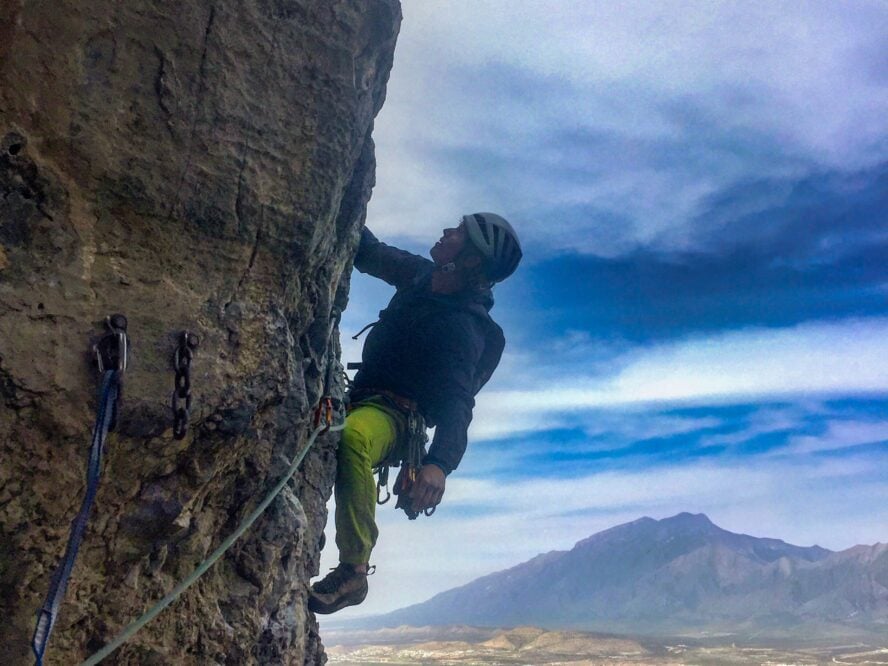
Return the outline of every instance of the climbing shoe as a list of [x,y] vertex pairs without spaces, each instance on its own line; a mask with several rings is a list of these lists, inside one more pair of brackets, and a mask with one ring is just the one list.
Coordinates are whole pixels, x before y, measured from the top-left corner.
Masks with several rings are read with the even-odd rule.
[[366,597],[368,590],[367,576],[374,571],[374,567],[369,568],[367,572],[357,572],[353,564],[341,563],[323,579],[312,585],[308,603],[308,609],[317,614],[331,614],[345,607],[360,604]]

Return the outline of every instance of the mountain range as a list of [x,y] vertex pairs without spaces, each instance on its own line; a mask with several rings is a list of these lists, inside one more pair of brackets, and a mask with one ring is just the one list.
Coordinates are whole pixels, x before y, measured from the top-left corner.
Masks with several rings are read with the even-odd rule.
[[817,546],[799,547],[778,540],[733,533],[716,526],[705,515],[684,513],[658,521],[647,517],[600,532],[577,543],[571,550],[544,553],[512,568],[479,578],[465,585],[436,595],[427,601],[361,622],[363,626],[467,625],[497,627],[532,625],[554,629],[576,629],[644,634],[726,634],[751,637],[888,636],[888,543],[854,547],[837,553]]

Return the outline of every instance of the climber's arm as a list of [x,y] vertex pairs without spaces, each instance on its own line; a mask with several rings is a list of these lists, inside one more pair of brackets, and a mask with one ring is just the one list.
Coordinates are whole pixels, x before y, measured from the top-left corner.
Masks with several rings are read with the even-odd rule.
[[354,264],[358,271],[377,277],[398,288],[409,285],[420,272],[431,268],[434,264],[430,260],[400,249],[393,247],[381,242],[365,227],[362,232],[360,244]]
[[443,335],[435,340],[435,347],[429,355],[427,380],[431,399],[427,408],[431,419],[436,425],[435,435],[424,463],[437,465],[446,475],[456,469],[465,451],[467,444],[467,431],[473,415],[475,387],[475,377],[484,346],[484,339],[476,329],[471,318],[454,314],[440,323]]

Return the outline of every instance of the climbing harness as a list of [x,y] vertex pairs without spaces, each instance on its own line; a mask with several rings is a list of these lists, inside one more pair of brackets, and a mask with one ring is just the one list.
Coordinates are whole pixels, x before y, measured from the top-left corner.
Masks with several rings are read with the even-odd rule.
[[[315,425],[305,444],[292,461],[284,474],[258,505],[222,543],[186,578],[178,584],[156,604],[128,626],[109,643],[86,660],[79,666],[94,666],[110,655],[171,604],[219,560],[225,553],[252,525],[280,493],[294,474],[320,434],[344,430],[344,416],[341,412],[337,421],[333,398],[329,396],[330,385],[326,385],[313,417]],[[332,334],[338,319],[332,325],[327,351],[328,356],[332,352]],[[325,378],[331,377],[329,366]],[[328,363],[332,365],[335,361],[328,357]],[[336,317],[337,309],[331,315]]]
[[[389,407],[395,409],[403,416],[405,423],[400,435],[401,443],[392,448],[392,453],[373,469],[378,476],[377,485],[377,504],[382,505],[387,503],[393,494],[397,496],[396,508],[404,510],[410,520],[414,520],[421,514],[411,509],[409,494],[414,484],[426,453],[425,446],[428,440],[425,421],[418,409],[416,403],[385,390],[369,390],[370,400],[381,400]],[[390,468],[400,466],[393,488],[393,493],[388,490]],[[435,510],[434,506],[421,511],[424,515],[431,516]]]
[[105,443],[108,434],[116,425],[118,404],[121,392],[121,378],[126,369],[128,348],[127,321],[123,315],[115,314],[106,318],[106,333],[93,348],[101,380],[96,420],[94,426],[87,470],[87,488],[79,511],[72,523],[68,541],[63,559],[53,575],[47,596],[38,614],[32,644],[37,666],[42,666],[44,656],[85,531],[92,505],[97,492]]
[[199,337],[185,330],[181,333],[178,347],[175,352],[173,364],[175,373],[174,389],[171,400],[171,407],[173,414],[173,437],[178,440],[185,438],[192,404],[191,385],[191,366],[195,352],[199,344]]

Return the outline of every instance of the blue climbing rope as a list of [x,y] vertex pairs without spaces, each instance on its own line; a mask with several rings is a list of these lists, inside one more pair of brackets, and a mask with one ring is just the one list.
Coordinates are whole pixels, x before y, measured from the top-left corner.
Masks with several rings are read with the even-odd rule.
[[116,369],[109,369],[103,372],[96,422],[94,427],[87,471],[87,487],[80,510],[72,523],[69,538],[63,559],[53,576],[48,594],[38,614],[36,626],[32,641],[37,666],[42,666],[45,652],[61,603],[64,598],[67,586],[85,531],[89,516],[97,492],[100,477],[102,457],[106,438],[116,418],[117,401],[120,393],[120,371]]

